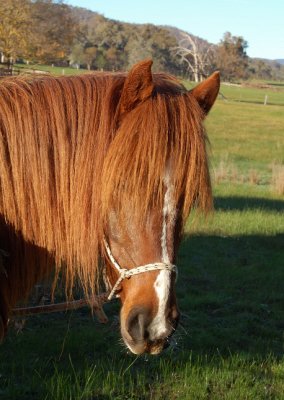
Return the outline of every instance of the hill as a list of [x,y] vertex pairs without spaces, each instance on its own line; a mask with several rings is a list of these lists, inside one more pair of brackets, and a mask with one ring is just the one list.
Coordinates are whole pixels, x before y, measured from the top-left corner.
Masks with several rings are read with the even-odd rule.
[[[168,72],[195,80],[208,75],[218,68],[225,80],[235,80],[255,78],[260,79],[279,80],[284,78],[284,67],[280,60],[276,61],[249,58],[246,54],[247,42],[242,38],[226,33],[219,44],[213,44],[204,39],[173,26],[158,26],[151,24],[133,24],[109,19],[95,12],[80,7],[71,7],[73,15],[77,20],[83,32],[81,39],[73,48],[70,59],[71,64],[79,64],[91,69],[99,69],[122,70],[129,69],[133,63],[148,57],[154,59],[154,69]],[[198,65],[194,65],[194,50],[198,53]],[[202,69],[198,77],[193,75],[195,69]],[[186,49],[177,51],[179,45]],[[223,51],[226,46],[230,48],[230,51]],[[184,39],[190,35],[191,41]],[[224,43],[229,37],[229,43]]]

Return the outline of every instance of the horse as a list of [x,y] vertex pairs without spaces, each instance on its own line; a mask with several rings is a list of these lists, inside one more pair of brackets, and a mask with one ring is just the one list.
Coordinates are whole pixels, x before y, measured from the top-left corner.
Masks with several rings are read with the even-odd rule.
[[9,317],[17,302],[27,297],[35,283],[53,274],[55,283],[59,275],[64,277],[67,296],[72,296],[72,289],[78,280],[81,284],[87,299],[91,299],[98,291],[103,277],[112,290],[111,297],[119,296],[121,302],[120,321],[122,338],[128,349],[135,354],[159,354],[167,345],[178,324],[179,316],[175,290],[177,252],[186,219],[194,206],[205,212],[212,208],[212,194],[207,155],[207,137],[203,123],[218,94],[220,83],[219,72],[215,73],[189,91],[173,76],[163,73],[152,73],[152,60],[144,60],[134,65],[128,73],[114,73],[100,72],[77,76],[49,76],[4,78],[0,83],[0,332],[1,339],[6,335]]

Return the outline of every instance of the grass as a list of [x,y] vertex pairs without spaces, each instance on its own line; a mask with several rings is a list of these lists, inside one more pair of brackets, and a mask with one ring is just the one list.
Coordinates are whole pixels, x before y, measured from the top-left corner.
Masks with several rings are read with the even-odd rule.
[[37,64],[25,65],[27,64],[15,64],[14,67],[19,70],[24,72],[31,71],[38,71],[47,72],[54,75],[74,75],[91,72],[95,72],[93,71],[89,71],[85,69],[79,69],[68,67],[61,67],[45,65]]
[[277,165],[273,165],[272,172],[272,190],[277,193],[281,195],[284,195],[284,165],[279,165],[275,164]]
[[212,145],[211,166],[216,170],[222,161],[226,167],[237,170],[237,175],[247,177],[252,170],[257,171],[261,183],[267,184],[271,181],[273,165],[275,164],[280,165],[284,164],[283,116],[284,110],[282,106],[268,106],[253,104],[244,104],[232,102],[229,103],[219,100],[216,104],[206,124],[209,135],[209,139]]
[[[267,96],[266,105],[269,106],[273,105],[284,106],[284,85],[280,83],[259,82],[258,84],[254,84],[250,85],[249,83],[241,85],[233,85],[221,84],[220,93],[219,98],[228,103],[234,102],[241,103],[264,105],[266,95]],[[196,85],[195,83],[191,82],[184,82],[185,86],[190,89]]]
[[[23,400],[106,399],[122,400],[126,399],[229,400],[242,399],[263,400],[279,400],[284,399],[284,221],[284,197],[271,188],[273,167],[284,163],[283,138],[284,114],[282,105],[263,105],[231,100],[227,101],[219,99],[206,122],[211,143],[211,166],[213,175],[223,161],[224,176],[214,184],[215,213],[205,218],[195,214],[189,218],[178,257],[179,273],[177,292],[181,314],[181,323],[173,339],[172,346],[159,357],[142,356],[136,357],[127,353],[120,340],[117,302],[105,307],[111,321],[106,325],[99,325],[85,308],[74,312],[37,316],[28,320],[23,331],[18,333],[12,329],[0,350],[0,400],[19,399]],[[249,179],[251,171],[255,171],[258,179]]]
[[267,95],[266,104],[269,105],[284,105],[284,88],[280,86],[258,85],[261,87],[252,87],[234,86],[222,85],[221,90],[222,95],[228,100],[244,103],[251,103],[263,105],[265,102],[265,98]]

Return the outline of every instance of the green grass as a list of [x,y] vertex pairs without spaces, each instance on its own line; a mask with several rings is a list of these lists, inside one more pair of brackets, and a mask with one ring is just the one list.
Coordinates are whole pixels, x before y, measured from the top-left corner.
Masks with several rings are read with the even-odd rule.
[[79,69],[68,67],[59,67],[55,66],[53,67],[48,65],[34,64],[29,65],[23,64],[15,64],[14,67],[19,70],[24,72],[31,71],[38,71],[47,72],[54,75],[75,75],[90,72],[95,72],[93,71],[89,71],[85,69]]
[[[284,399],[284,224],[284,198],[272,192],[270,185],[272,164],[283,164],[284,109],[281,105],[267,106],[230,100],[226,102],[219,98],[206,123],[211,143],[211,157],[212,173],[222,161],[227,169],[236,169],[237,178],[227,176],[214,186],[215,213],[205,218],[193,213],[188,221],[178,257],[179,275],[177,286],[177,293],[181,314],[181,323],[173,338],[172,346],[159,357],[142,356],[138,357],[128,354],[120,340],[118,317],[119,303],[108,304],[105,308],[110,318],[109,325],[100,325],[92,318],[86,308],[75,312],[39,316],[28,319],[23,332],[17,334],[12,328],[5,342],[0,348],[0,399],[53,400],[137,399],[217,400],[228,399],[277,400]],[[258,184],[250,184],[248,179],[237,179],[242,175],[248,177],[251,170],[255,170],[259,177]]]
[[243,177],[247,179],[251,171],[256,171],[259,179],[260,183],[267,184],[271,179],[271,171],[274,164],[284,164],[284,142],[283,138],[284,128],[284,108],[281,106],[268,106],[253,104],[246,104],[231,102],[227,103],[219,99],[214,107],[206,123],[209,139],[211,143],[211,155],[210,159],[213,170],[217,170],[222,161],[227,168],[233,170],[239,178]]
[[[220,93],[219,98],[228,103],[235,102],[243,103],[264,105],[266,95],[267,97],[267,106],[275,105],[284,106],[284,87],[283,83],[275,83],[259,82],[258,84],[252,85],[249,84],[245,85],[233,85],[221,84]],[[197,85],[196,83],[184,81],[184,85],[189,89],[190,89]],[[222,75],[221,78],[222,81]]]
[[260,88],[254,87],[231,86],[225,85],[221,85],[221,92],[223,96],[225,96],[228,101],[232,101],[248,103],[255,103],[263,105],[265,101],[265,97],[267,96],[267,105],[284,105],[284,87],[280,86],[263,85],[259,84]]

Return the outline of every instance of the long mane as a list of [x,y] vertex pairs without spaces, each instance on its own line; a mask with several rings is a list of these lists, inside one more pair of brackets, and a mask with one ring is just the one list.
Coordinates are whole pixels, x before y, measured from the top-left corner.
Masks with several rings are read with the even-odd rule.
[[151,97],[131,111],[120,121],[117,116],[117,108],[125,79],[125,74],[95,74],[72,77],[42,77],[35,79],[12,78],[2,80],[0,86],[0,212],[5,222],[28,244],[40,249],[46,249],[48,262],[29,258],[22,259],[21,274],[18,266],[10,266],[7,272],[9,279],[17,281],[18,290],[23,296],[35,280],[47,274],[54,267],[48,257],[55,261],[57,274],[63,267],[69,292],[78,276],[88,296],[93,294],[101,271],[102,241],[109,211],[115,206],[123,213],[123,205],[131,196],[132,212],[142,219],[153,206],[162,208],[165,170],[170,169],[176,204],[180,207],[183,224],[194,204],[206,210],[211,207],[212,199],[206,152],[206,138],[202,124],[202,113],[194,98],[171,77],[159,74],[153,76],[155,89]]

